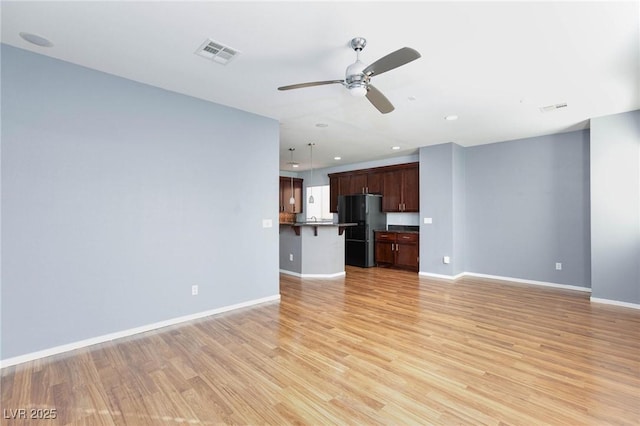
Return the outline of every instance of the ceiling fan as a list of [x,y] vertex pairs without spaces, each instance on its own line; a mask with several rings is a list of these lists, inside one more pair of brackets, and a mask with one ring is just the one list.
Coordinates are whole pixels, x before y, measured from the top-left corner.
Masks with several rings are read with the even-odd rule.
[[368,66],[360,60],[359,55],[366,45],[366,39],[359,37],[351,39],[350,45],[357,54],[357,58],[355,62],[347,67],[344,80],[334,80],[310,82],[278,87],[280,91],[316,86],[332,84],[341,84],[347,88],[352,95],[360,97],[365,96],[381,113],[385,114],[394,110],[394,107],[388,99],[377,89],[369,81],[374,75],[378,75],[401,66],[421,57],[417,51],[408,47],[404,47],[393,52],[379,59]]

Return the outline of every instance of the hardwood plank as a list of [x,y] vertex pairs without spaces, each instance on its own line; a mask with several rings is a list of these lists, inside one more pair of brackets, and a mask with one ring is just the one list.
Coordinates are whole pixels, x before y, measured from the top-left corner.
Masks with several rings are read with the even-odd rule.
[[[46,421],[51,425],[262,424],[514,424],[640,425],[640,312],[629,308],[591,304],[587,293],[467,277],[453,282],[422,277],[409,272],[377,268],[347,267],[347,276],[328,280],[281,276],[281,301],[230,312],[1,370],[1,405],[4,409],[55,408],[59,418]],[[32,425],[33,420],[1,419],[3,425]]]

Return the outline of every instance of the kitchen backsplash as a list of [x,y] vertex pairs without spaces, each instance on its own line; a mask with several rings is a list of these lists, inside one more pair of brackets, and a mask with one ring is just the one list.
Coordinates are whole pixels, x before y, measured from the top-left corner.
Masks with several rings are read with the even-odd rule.
[[387,213],[387,225],[399,225],[420,226],[420,217],[419,213]]
[[389,231],[404,232],[417,232],[421,231],[419,226],[409,225],[395,225],[391,224],[393,225],[387,225],[387,230]]
[[[392,225],[418,226],[419,228],[420,222],[420,217],[419,213],[386,213],[386,222],[387,226]],[[333,213],[333,218],[336,223],[338,220],[338,215]],[[304,220],[303,218],[298,220]]]
[[284,212],[279,212],[279,223],[291,223],[296,222],[296,213]]

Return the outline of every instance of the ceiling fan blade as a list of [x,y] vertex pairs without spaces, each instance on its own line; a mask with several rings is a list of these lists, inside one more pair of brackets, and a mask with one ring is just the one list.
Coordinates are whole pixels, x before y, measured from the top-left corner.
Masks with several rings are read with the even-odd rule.
[[413,49],[408,47],[404,47],[383,57],[371,64],[363,70],[363,73],[369,76],[374,75],[378,75],[406,64],[421,57],[420,53]]
[[395,109],[388,99],[377,89],[373,85],[369,84],[368,89],[366,96],[369,101],[383,114],[391,112]]
[[322,81],[303,83],[290,85],[286,86],[278,87],[278,90],[284,91],[285,90],[289,90],[302,88],[316,86],[341,83],[340,84],[344,83],[344,80],[331,80],[327,81]]

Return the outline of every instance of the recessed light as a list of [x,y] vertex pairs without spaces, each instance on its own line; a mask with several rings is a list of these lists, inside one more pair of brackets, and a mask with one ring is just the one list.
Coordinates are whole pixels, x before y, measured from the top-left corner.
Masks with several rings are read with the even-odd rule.
[[328,127],[328,124],[324,123],[318,123],[314,125],[319,128],[324,128]]
[[454,121],[458,119],[458,116],[456,115],[447,115],[449,116],[445,116],[445,120],[450,121]]
[[341,160],[341,157],[340,156],[336,156],[335,158],[334,156],[334,160]]
[[394,146],[390,148],[393,150],[399,150],[402,148],[399,146]]
[[21,38],[22,38],[26,41],[35,45],[43,47],[52,47],[53,43],[49,40],[41,36],[35,34],[24,32],[20,32],[19,34]]

